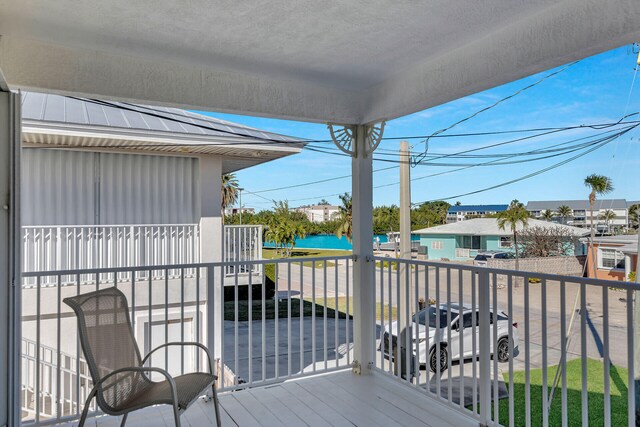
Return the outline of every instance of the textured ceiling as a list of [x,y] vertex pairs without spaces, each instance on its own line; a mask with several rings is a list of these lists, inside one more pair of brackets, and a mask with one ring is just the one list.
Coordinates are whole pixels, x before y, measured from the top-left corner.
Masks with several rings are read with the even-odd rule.
[[640,36],[640,3],[636,0],[564,0],[529,0],[335,1],[276,1],[192,0],[185,2],[150,0],[114,0],[103,2],[0,0],[0,66],[10,86],[66,92],[153,103],[307,120],[357,123],[400,116],[629,42]]

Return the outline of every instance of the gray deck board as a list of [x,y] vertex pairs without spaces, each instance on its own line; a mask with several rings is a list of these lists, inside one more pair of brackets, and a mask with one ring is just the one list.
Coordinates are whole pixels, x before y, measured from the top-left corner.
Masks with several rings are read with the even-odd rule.
[[[313,427],[394,426],[460,427],[478,426],[478,421],[444,405],[420,391],[380,373],[359,377],[346,370],[288,381],[274,385],[220,394],[220,401],[223,427],[309,426]],[[161,405],[134,412],[129,416],[128,427],[173,426],[173,417],[169,405]],[[215,422],[212,402],[200,399],[181,417],[182,426],[192,427],[213,426]],[[88,420],[86,426],[119,426],[120,417],[101,416]],[[64,426],[77,426],[75,422]]]

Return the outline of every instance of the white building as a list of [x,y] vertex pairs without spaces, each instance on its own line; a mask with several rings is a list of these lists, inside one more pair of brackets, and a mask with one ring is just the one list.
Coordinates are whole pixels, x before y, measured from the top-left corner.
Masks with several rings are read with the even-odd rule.
[[[290,138],[253,129],[182,110],[92,100],[31,92],[22,95],[23,150],[22,155],[22,272],[160,266],[219,261],[243,261],[261,259],[262,243],[262,226],[223,226],[221,219],[221,175],[300,152],[302,146]],[[200,340],[208,328],[184,328],[180,325],[194,325],[206,310],[206,300],[196,296],[197,269],[161,269],[143,276],[182,285],[181,301],[189,308],[156,308],[135,313],[135,334],[148,351],[163,336],[164,322],[169,322],[166,333],[174,337],[184,336],[189,340]],[[46,301],[57,288],[66,293],[80,285],[84,289],[117,284],[123,291],[134,294],[131,283],[136,273],[122,273],[114,275],[67,275],[24,280],[23,305],[26,312],[35,309],[38,299],[36,288],[42,287],[40,297]],[[46,350],[58,346],[62,357],[75,357],[75,340],[55,338],[56,321],[31,319],[22,323],[23,361],[36,357],[36,347],[42,352],[41,363],[53,363]],[[230,265],[219,275],[226,285],[262,284],[262,266]],[[166,300],[165,289],[156,286],[148,291],[155,301]],[[40,310],[40,317],[53,316],[57,307],[46,303]],[[266,138],[279,140],[282,144],[260,144]],[[60,326],[73,325],[73,319],[64,317]],[[43,406],[39,412],[43,417],[53,415]]]
[[504,204],[499,204],[495,205],[454,205],[449,207],[446,219],[448,223],[460,222],[472,218],[480,218],[488,215],[492,215],[504,211],[508,209],[508,205]]
[[338,206],[326,204],[319,204],[317,205],[307,205],[298,207],[294,209],[295,211],[305,213],[309,221],[313,222],[320,223],[336,219],[338,218],[340,212],[340,208]]
[[239,214],[241,211],[244,215],[245,213],[250,214],[254,214],[255,212],[255,208],[247,207],[241,207],[243,208],[237,207],[227,207],[229,208],[225,208],[225,215],[232,215]]
[[[23,150],[22,217],[24,249],[23,258],[24,271],[41,271],[49,269],[96,268],[195,262],[238,258],[239,243],[223,241],[220,201],[221,175],[300,152],[302,146],[293,139],[182,110],[94,100],[31,92],[25,92],[22,98]],[[85,249],[72,257],[68,251],[73,246]]]
[[[590,205],[588,200],[552,200],[548,201],[528,201],[526,208],[534,218],[540,219],[544,210],[550,210],[556,215],[553,219],[553,221],[575,226],[580,227],[590,227],[591,220]],[[624,199],[597,199],[594,208],[593,222],[599,232],[609,232],[618,229],[624,229],[628,227],[629,220],[628,215],[628,202]],[[561,218],[558,214],[558,208],[563,205],[568,206],[571,210],[571,215],[566,218]],[[603,213],[609,210],[613,211],[615,217],[608,221],[602,218]]]

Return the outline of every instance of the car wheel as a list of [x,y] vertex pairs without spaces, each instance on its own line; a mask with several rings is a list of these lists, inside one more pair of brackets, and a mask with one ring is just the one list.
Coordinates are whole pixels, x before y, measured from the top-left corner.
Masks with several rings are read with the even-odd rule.
[[498,341],[497,346],[497,360],[502,363],[508,362],[509,358],[510,358],[509,349],[509,345],[508,338],[504,337]]
[[429,360],[429,365],[430,369],[433,373],[437,373],[438,365],[437,365],[439,361],[440,365],[440,373],[444,372],[448,366],[448,354],[447,350],[445,346],[441,346],[440,353],[439,357],[437,357],[437,351],[435,347],[431,350]]

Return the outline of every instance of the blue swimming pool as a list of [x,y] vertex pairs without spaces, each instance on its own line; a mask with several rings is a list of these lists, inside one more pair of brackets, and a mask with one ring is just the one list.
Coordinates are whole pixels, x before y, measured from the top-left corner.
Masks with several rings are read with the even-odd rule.
[[[295,247],[299,248],[318,249],[352,250],[352,244],[348,242],[344,236],[339,240],[335,235],[331,234],[332,235],[311,235],[304,238],[297,238]],[[377,235],[374,237],[379,237],[381,243],[387,242],[387,235]],[[274,245],[270,242],[265,242],[264,247],[273,247]],[[419,240],[419,235],[412,235],[412,240]]]

